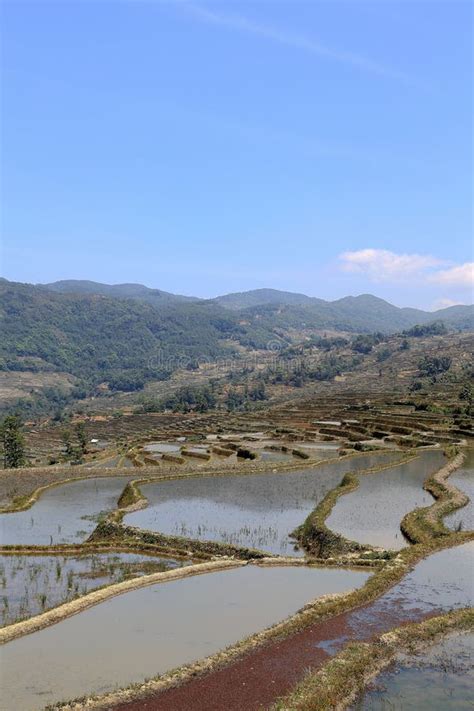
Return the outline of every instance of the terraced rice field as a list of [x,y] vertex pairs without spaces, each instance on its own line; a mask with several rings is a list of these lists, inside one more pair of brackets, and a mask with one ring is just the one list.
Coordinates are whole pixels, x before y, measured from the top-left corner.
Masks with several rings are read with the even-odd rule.
[[260,549],[272,554],[304,556],[304,551],[295,550],[295,544],[289,535],[306,517],[330,489],[338,485],[345,472],[361,470],[400,458],[396,453],[388,454],[369,453],[352,459],[337,461],[296,472],[222,477],[200,477],[189,481],[175,480],[141,485],[141,490],[148,502],[147,508],[124,516],[124,524],[171,535],[177,535],[200,540],[220,541],[236,545]]
[[[330,569],[290,568],[264,568],[246,566],[234,570],[203,575],[149,587],[122,595],[49,628],[7,644],[0,652],[0,661],[6,684],[3,691],[15,708],[31,711],[45,704],[88,693],[98,693],[135,682],[212,654],[245,636],[283,619],[314,597],[327,593],[341,592],[363,584],[369,573]],[[28,685],[24,685],[18,673],[26,664],[30,669]],[[75,642],[65,647],[64,642],[68,639]],[[268,594],[277,588],[279,595]]]
[[[122,524],[146,531],[139,545],[126,538],[85,543],[98,524],[113,515],[117,532],[122,531],[117,505],[126,484],[140,475],[117,464],[120,475],[77,480],[45,490],[29,509],[0,515],[1,544],[17,548],[13,551],[0,550],[0,597],[6,643],[0,647],[1,709],[33,711],[69,698],[108,693],[194,663],[290,617],[276,637],[269,631],[248,647],[246,655],[224,657],[223,666],[208,665],[207,673],[184,677],[181,687],[156,689],[146,700],[146,709],[173,711],[250,711],[269,707],[303,678],[308,669],[318,670],[352,641],[365,641],[403,623],[474,605],[473,565],[474,544],[457,532],[446,550],[421,552],[412,569],[403,556],[411,547],[400,532],[400,522],[406,513],[435,501],[422,486],[446,461],[441,449],[418,451],[413,459],[400,464],[400,451],[367,452],[350,458],[336,458],[339,444],[326,443],[334,459],[317,466],[309,462],[297,469],[291,452],[263,446],[262,432],[244,441],[256,449],[267,470],[197,475],[139,484],[147,504],[138,510],[125,511]],[[315,565],[290,535],[348,472],[356,474],[360,486],[338,498],[326,521],[327,529],[361,545],[351,556]],[[219,556],[215,562],[203,547],[204,567],[196,568],[191,543],[209,541],[262,550],[275,559],[262,565]],[[373,689],[360,698],[354,708],[381,708],[397,699],[399,689],[389,669],[385,678],[389,696]],[[146,536],[147,531],[180,538],[191,545],[187,556],[174,553]],[[473,453],[450,479],[469,495]],[[145,706],[133,694],[129,700],[119,695],[106,702],[106,708],[137,710]],[[181,452],[183,443],[158,442],[145,445],[150,456]],[[393,583],[381,583],[380,592],[365,600],[363,592],[387,570],[394,570]],[[459,515],[470,521],[471,503],[445,518],[452,530],[459,529]],[[410,694],[413,665],[401,656],[396,669],[407,677],[405,693]],[[211,438],[204,443],[186,443],[187,452],[198,455],[215,445]],[[297,448],[318,453],[324,451],[325,443],[300,442]],[[311,616],[318,604],[333,610],[326,620]],[[452,679],[454,699],[464,697],[468,688]],[[342,427],[342,419],[320,422],[321,427]],[[429,673],[417,669],[419,683],[429,685]],[[347,595],[340,598],[317,601],[328,593]],[[282,565],[279,555],[295,559],[293,565]],[[363,546],[367,544],[384,550],[378,556]],[[454,658],[458,652],[446,642],[449,655]],[[224,447],[236,434],[218,442]],[[432,699],[443,699],[432,687]],[[24,669],[28,669],[28,684],[24,683]],[[102,588],[101,599],[91,597]]]
[[46,490],[32,507],[23,511],[0,515],[0,545],[54,545],[66,543],[78,543],[84,541],[92,532],[96,526],[100,516],[116,507],[119,496],[130,477],[91,478],[67,483]]
[[453,530],[474,530],[474,449],[467,449],[466,455],[466,459],[462,467],[453,473],[450,477],[450,482],[469,497],[469,501],[467,505],[455,511],[446,517],[445,522],[448,527]]
[[385,711],[389,709],[417,709],[417,711],[431,711],[435,709],[446,711],[463,711],[472,708],[472,700],[474,696],[474,666],[473,661],[474,633],[459,633],[451,635],[439,642],[411,654],[400,654],[388,670],[378,676],[367,691],[363,694],[351,708],[351,711]]
[[405,515],[416,508],[430,505],[434,501],[429,493],[423,490],[423,481],[442,466],[444,457],[441,451],[423,451],[416,459],[372,475],[361,476],[358,488],[339,499],[326,522],[330,529],[350,540],[379,547],[398,550],[408,544],[400,530],[400,523]]
[[75,555],[0,555],[0,612],[3,626],[27,618],[86,594],[95,589],[133,577],[171,569],[183,565],[182,561],[166,558],[159,558],[136,554],[115,552]]

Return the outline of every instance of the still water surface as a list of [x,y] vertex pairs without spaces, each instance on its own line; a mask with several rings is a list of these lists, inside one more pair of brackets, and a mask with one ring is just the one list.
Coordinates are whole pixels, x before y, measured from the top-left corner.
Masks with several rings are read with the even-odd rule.
[[119,553],[99,553],[75,556],[45,555],[0,555],[0,618],[2,626],[35,615],[100,587],[126,579],[181,566],[182,563],[170,558],[163,558],[117,552]]
[[368,578],[368,572],[346,570],[285,567],[265,568],[249,566],[158,584],[119,596],[41,631],[13,641],[0,648],[0,676],[3,711],[30,711],[43,708],[47,704],[89,693],[100,693],[150,677],[211,654],[294,613],[306,602],[326,593],[342,592],[362,585]]
[[472,710],[474,697],[474,633],[450,635],[435,645],[416,654],[400,654],[393,665],[377,677],[372,685],[352,707],[352,711],[441,711],[457,711]]
[[449,477],[449,481],[460,490],[467,494],[470,500],[467,505],[453,512],[445,518],[445,523],[450,529],[455,530],[459,527],[463,530],[474,530],[474,449],[468,449],[466,452],[466,458],[461,468],[457,470]]
[[338,460],[310,469],[286,473],[272,473],[261,475],[239,475],[224,477],[202,477],[185,480],[174,480],[141,485],[141,490],[149,503],[145,509],[124,516],[124,524],[172,535],[178,535],[201,540],[221,541],[237,545],[261,549],[275,554],[288,555],[303,555],[302,551],[296,553],[294,543],[288,535],[300,525],[331,488],[338,485],[345,472],[359,470],[398,459],[399,453],[371,453],[342,461]]
[[425,450],[415,459],[405,464],[388,469],[381,472],[360,477],[360,483],[357,489],[339,498],[326,522],[327,527],[351,540],[384,548],[398,550],[408,545],[400,529],[400,522],[407,513],[418,507],[431,505],[434,501],[430,494],[423,489],[423,483],[428,476],[432,474],[443,465],[444,456],[441,451]]
[[133,477],[100,477],[80,480],[56,486],[45,491],[31,508],[24,511],[0,515],[0,545],[20,544],[25,545],[46,545],[64,543],[77,543],[86,540],[96,526],[100,514],[116,508],[118,499],[124,487]]

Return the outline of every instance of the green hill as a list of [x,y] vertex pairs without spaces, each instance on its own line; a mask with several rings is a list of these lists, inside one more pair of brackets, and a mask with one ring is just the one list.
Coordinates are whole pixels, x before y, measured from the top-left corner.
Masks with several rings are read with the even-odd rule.
[[[331,302],[302,294],[270,289],[257,289],[244,292],[232,293],[208,300],[209,304],[232,311],[242,319],[259,320],[259,328],[265,322],[265,329],[292,328],[323,328],[359,332],[374,332],[393,333],[415,325],[441,320],[447,325],[460,330],[474,330],[474,307],[461,305],[432,312],[411,308],[399,308],[378,297],[368,294],[345,297]],[[58,293],[99,295],[115,298],[141,301],[160,308],[167,306],[193,302],[206,303],[203,299],[178,295],[137,284],[108,285],[90,281],[66,280],[38,286]]]
[[[371,295],[350,296],[332,302],[306,297],[306,301],[288,303],[285,292],[274,292],[268,302],[260,290],[254,293],[253,299],[260,299],[261,303],[239,310],[240,314],[248,319],[258,319],[261,324],[286,329],[329,329],[364,333],[378,331],[387,334],[398,332],[417,324],[423,324],[440,320],[450,327],[461,330],[474,330],[474,306],[458,306],[434,312],[430,312],[409,308],[398,308],[379,298]],[[281,301],[277,300],[276,294],[281,294]]]
[[[1,280],[0,293],[2,337],[0,344],[0,355],[3,369],[25,369],[25,359],[40,359],[43,364],[73,375],[92,384],[108,381],[117,389],[136,389],[149,379],[163,376],[193,359],[200,358],[211,360],[234,353],[233,343],[247,345],[256,335],[256,329],[248,329],[240,324],[237,316],[210,302],[191,301],[166,303],[159,309],[141,300],[110,298],[106,296],[72,293],[55,293],[44,288]],[[272,337],[272,332],[265,332],[260,328],[258,332],[263,344]]]
[[[386,334],[403,331],[415,325],[441,320],[450,328],[473,331],[473,307],[457,306],[433,313],[410,309],[401,309],[371,295],[344,298],[333,302],[272,290],[260,290],[213,300],[205,300],[182,297],[138,285],[104,285],[91,282],[61,282],[51,285],[33,285],[10,282],[2,279],[0,283],[0,311],[2,338],[0,342],[0,370],[9,373],[53,371],[76,383],[75,397],[98,393],[98,386],[111,390],[133,391],[141,389],[147,381],[165,379],[174,371],[185,368],[194,369],[199,361],[209,362],[250,351],[273,349],[276,342],[283,348],[324,330],[368,333],[379,331]],[[48,397],[56,398],[52,391]]]
[[140,284],[122,284],[110,285],[84,280],[63,280],[44,285],[38,284],[37,286],[59,293],[67,293],[87,295],[98,295],[107,296],[111,298],[132,299],[146,302],[154,306],[158,306],[167,305],[173,303],[179,303],[197,301],[197,297],[190,297],[174,294],[157,289],[152,289]]

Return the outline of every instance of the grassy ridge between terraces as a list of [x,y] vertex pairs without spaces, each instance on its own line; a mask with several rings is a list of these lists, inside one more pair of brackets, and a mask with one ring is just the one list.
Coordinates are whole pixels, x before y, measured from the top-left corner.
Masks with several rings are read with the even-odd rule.
[[[230,556],[244,560],[254,560],[266,557],[267,553],[261,550],[215,541],[202,541],[180,536],[174,536],[166,534],[123,525],[122,520],[125,514],[138,510],[147,506],[148,502],[140,490],[140,484],[153,482],[149,479],[137,479],[128,483],[118,501],[119,509],[112,512],[107,518],[98,525],[88,540],[97,543],[101,541],[115,542],[121,546],[134,545],[157,546],[169,555],[176,551],[180,553],[187,550],[196,556]],[[361,474],[375,473],[415,458],[412,453],[404,455],[397,461],[368,468],[360,471]],[[359,546],[355,543],[347,542],[346,546],[338,552],[345,553],[352,551],[366,551],[367,547]],[[374,559],[390,557],[387,555],[374,552],[367,555],[367,563]],[[311,553],[316,553],[317,557],[325,557],[318,552],[310,549]],[[346,474],[344,479],[353,476]],[[162,477],[155,480],[161,481]],[[336,488],[333,492],[340,489]]]
[[457,631],[474,630],[474,608],[467,608],[401,627],[383,635],[371,643],[358,643],[350,644],[340,653],[326,664],[323,669],[309,675],[287,696],[279,700],[273,707],[274,711],[342,711],[352,704],[367,684],[392,662],[398,652],[410,652],[425,644],[433,643],[442,636]]
[[[29,509],[39,498],[48,489],[75,481],[92,478],[125,477],[133,477],[133,469],[128,467],[100,468],[81,465],[73,468],[62,466],[30,467],[15,469],[0,470],[0,487],[4,495],[12,499],[11,504],[0,508],[0,514],[13,513]],[[157,474],[156,466],[144,467],[140,469],[140,478],[134,482],[162,481],[210,476],[216,477],[273,473],[282,473],[317,467],[326,464],[365,456],[366,452],[352,452],[336,459],[332,458],[317,460],[301,460],[297,463],[277,462],[252,462],[248,461],[230,466],[223,469],[210,468],[188,469],[178,471],[172,466],[161,474]],[[9,493],[14,487],[14,480],[19,480],[24,484],[27,478],[29,491],[19,496],[13,496]],[[394,450],[388,450],[380,454],[391,454]]]
[[375,467],[355,473],[349,472],[345,474],[339,486],[329,491],[316,508],[309,515],[303,524],[294,531],[293,535],[306,550],[311,554],[321,558],[325,558],[348,553],[359,553],[375,558],[387,559],[394,556],[394,552],[376,550],[373,546],[362,544],[349,540],[341,535],[334,532],[326,526],[326,521],[339,497],[349,493],[358,488],[360,481],[358,476],[375,474],[387,469],[392,468],[416,459],[416,455],[409,453],[398,461],[383,466]]
[[225,560],[207,562],[162,572],[155,573],[112,584],[95,590],[81,597],[65,603],[45,612],[25,620],[12,624],[0,629],[0,644],[4,644],[18,638],[45,628],[118,595],[140,588],[158,583],[163,583],[196,575],[237,567],[244,564],[239,561]]
[[310,626],[329,619],[339,614],[371,602],[399,582],[414,565],[427,556],[440,550],[458,545],[474,539],[474,532],[462,532],[449,535],[426,544],[417,544],[405,549],[370,577],[362,588],[340,595],[329,595],[316,599],[289,618],[263,631],[250,636],[211,656],[190,665],[183,666],[142,683],[134,684],[127,688],[97,696],[84,697],[50,707],[63,711],[102,710],[109,709],[118,703],[144,698],[149,694],[156,693],[227,666],[267,643],[286,638]]
[[[52,707],[66,711],[88,709],[107,709],[120,702],[134,700],[187,682],[194,678],[228,666],[253,650],[267,643],[288,637],[307,627],[329,619],[339,614],[372,602],[387,590],[397,584],[415,564],[432,553],[470,541],[474,539],[474,532],[448,532],[444,536],[432,538],[403,549],[376,570],[363,587],[343,595],[330,595],[315,600],[286,620],[251,636],[214,655],[190,665],[186,665],[140,684],[134,684],[127,688],[99,696],[85,697]],[[456,454],[446,466],[451,465],[449,473],[462,463],[463,458]],[[339,563],[336,557],[321,563]],[[340,556],[340,564],[347,564],[347,560]],[[436,501],[427,511],[438,505]],[[307,709],[313,711],[313,707],[308,705]],[[453,486],[449,488],[458,493]],[[325,706],[324,711],[332,707]]]
[[[263,644],[285,638],[309,626],[331,618],[338,614],[371,602],[402,579],[407,572],[419,561],[430,554],[440,550],[474,540],[474,532],[449,532],[445,535],[433,538],[404,549],[393,558],[382,565],[362,588],[343,595],[331,595],[317,599],[286,620],[241,641],[225,650],[193,664],[184,666],[142,684],[135,684],[128,688],[96,697],[83,698],[66,704],[58,704],[53,708],[70,709],[106,709],[121,701],[134,699],[183,683],[195,677],[228,665]],[[216,561],[216,568],[244,564],[238,561]],[[337,564],[338,560],[335,558],[330,561],[320,561],[324,564],[331,562]],[[215,568],[211,563],[206,563],[209,572]],[[131,590],[136,579],[127,582]],[[191,570],[200,566],[190,566],[188,575],[192,575]],[[341,556],[340,565],[348,563]],[[3,632],[8,640],[8,627]],[[168,575],[168,573],[160,573],[155,575]],[[47,623],[52,625],[57,619]],[[434,503],[428,512],[438,503]],[[460,458],[453,463],[460,463]],[[76,613],[73,611],[64,616]],[[108,589],[100,592],[106,593]],[[29,633],[25,631],[19,634]]]
[[466,505],[469,501],[469,497],[447,481],[450,474],[462,465],[465,458],[464,453],[457,453],[453,452],[453,456],[448,463],[425,481],[424,488],[435,498],[436,502],[433,506],[419,508],[407,514],[403,519],[400,525],[402,532],[411,543],[423,543],[433,538],[449,535],[451,531],[445,525],[443,520],[449,513]]

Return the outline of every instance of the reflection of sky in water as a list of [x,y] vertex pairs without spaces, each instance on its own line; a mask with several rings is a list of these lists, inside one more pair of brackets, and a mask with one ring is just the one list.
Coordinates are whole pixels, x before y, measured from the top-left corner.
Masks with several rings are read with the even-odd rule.
[[362,476],[357,489],[339,498],[326,522],[327,527],[353,541],[397,550],[407,545],[400,529],[400,523],[406,513],[420,506],[430,506],[434,500],[423,488],[424,480],[443,465],[443,454],[439,451],[422,451],[420,456],[408,463],[372,475]]
[[175,480],[142,485],[141,489],[149,503],[147,508],[127,515],[124,519],[125,524],[162,532],[171,535],[179,535],[202,540],[222,541],[239,545],[259,548],[276,554],[295,555],[294,543],[288,536],[306,517],[329,490],[338,484],[345,472],[370,467],[381,461],[388,462],[400,456],[372,453],[343,461],[338,460],[322,466],[289,473],[272,473],[261,475],[239,475],[223,477],[202,477],[185,480]]
[[351,708],[355,711],[379,711],[412,709],[418,711],[461,711],[473,708],[474,690],[474,667],[473,663],[474,633],[450,635],[431,647],[422,649],[419,653],[411,655],[403,654],[398,655],[396,662],[376,678],[372,686]]
[[96,526],[99,513],[116,509],[118,499],[125,485],[133,477],[106,477],[80,480],[57,486],[45,491],[29,510],[0,515],[0,541],[2,545],[22,544],[45,545],[63,543],[75,543],[83,541],[90,535]]
[[263,461],[293,461],[293,456],[284,452],[272,451],[258,450],[259,458]]
[[[17,619],[29,617],[74,598],[81,594],[109,583],[121,581],[124,577],[123,563],[127,565],[141,563],[152,564],[156,566],[176,567],[179,563],[171,559],[161,559],[137,554],[115,553],[98,553],[96,554],[76,557],[64,556],[32,556],[26,555],[0,556],[0,618],[3,624],[9,624]],[[137,576],[143,574],[143,569],[135,566],[133,575]],[[41,596],[45,596],[44,603]]]
[[164,443],[150,443],[143,447],[144,451],[148,452],[157,453],[161,453],[176,452],[180,451],[181,446],[180,444]]
[[[315,597],[329,593],[343,592],[362,585],[368,578],[367,572],[331,568],[283,567],[260,568],[252,564],[237,569],[200,575],[137,590],[118,596],[48,628],[9,643],[0,648],[2,671],[2,694],[11,704],[10,708],[31,711],[62,700],[86,694],[102,692],[137,682],[214,653],[246,636],[284,619]],[[25,684],[25,669],[29,670]]]
[[405,622],[415,621],[428,614],[441,613],[474,605],[474,542],[469,542],[460,546],[438,552],[421,561],[396,585],[371,604],[355,610],[347,616],[349,632],[316,645],[331,654],[337,653],[349,635],[354,640],[364,640],[382,633]]

